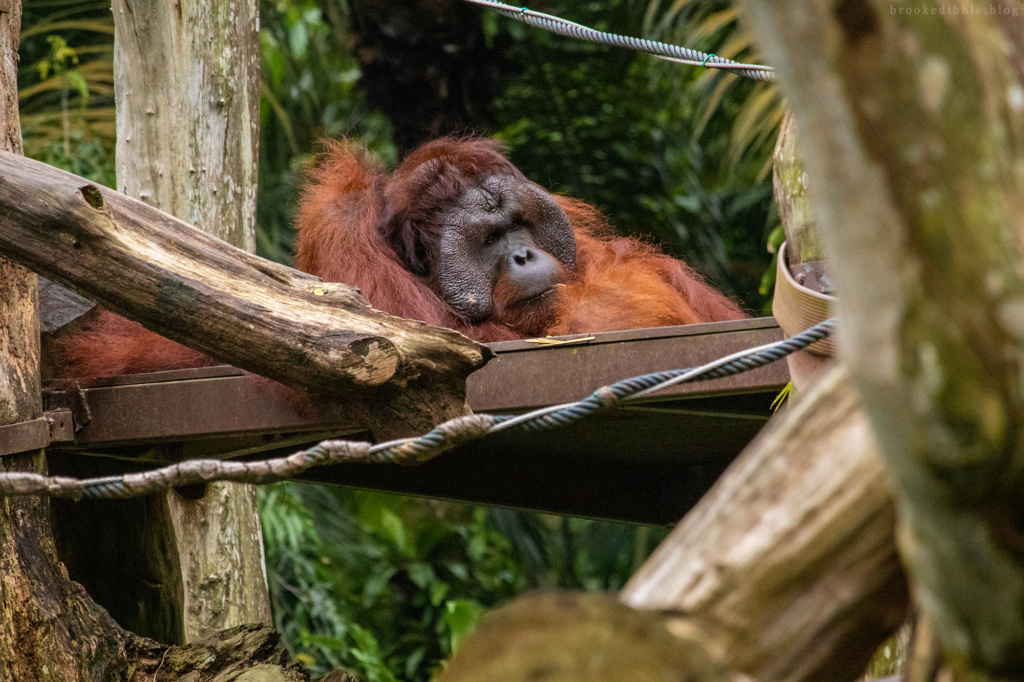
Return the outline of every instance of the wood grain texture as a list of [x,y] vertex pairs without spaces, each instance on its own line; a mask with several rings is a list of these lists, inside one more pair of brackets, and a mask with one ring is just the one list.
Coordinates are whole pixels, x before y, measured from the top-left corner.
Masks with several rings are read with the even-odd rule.
[[709,652],[731,669],[763,681],[858,680],[875,648],[905,620],[908,596],[896,549],[891,491],[869,427],[843,369],[836,369],[823,378],[791,411],[754,441],[629,581],[619,598],[635,608],[660,610],[677,616],[672,626],[678,632],[698,639]]
[[[115,92],[118,134],[116,161],[119,190],[182,219],[247,252],[254,252],[258,152],[259,82],[258,4],[257,0],[181,1],[118,0],[112,7],[115,18]],[[138,612],[137,619],[154,632],[167,627],[165,642],[195,642],[226,628],[249,623],[271,624],[271,617],[263,555],[263,543],[254,486],[226,483],[207,484],[200,499],[188,499],[172,490],[149,497],[145,537],[165,551],[153,551],[137,573],[148,577],[149,589],[139,597],[152,597],[153,585],[164,591],[154,618]]]

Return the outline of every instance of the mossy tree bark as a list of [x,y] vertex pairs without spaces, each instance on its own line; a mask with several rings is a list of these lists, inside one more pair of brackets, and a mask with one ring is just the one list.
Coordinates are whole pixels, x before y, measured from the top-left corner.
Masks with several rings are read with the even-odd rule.
[[1020,549],[1024,535],[1024,391],[1024,281],[1022,267],[1024,172],[1024,27],[1018,2],[995,2],[983,12],[951,14],[952,5],[929,1],[906,4],[861,0],[841,3],[747,0],[747,13],[768,58],[779,67],[780,83],[795,113],[811,183],[811,193],[839,294],[844,356],[875,431],[895,487],[900,519],[900,544],[918,606],[929,616],[955,670],[973,669],[992,675],[1024,676],[1024,560]]
[[805,263],[825,260],[824,254],[810,199],[809,186],[810,180],[800,156],[795,124],[792,113],[788,112],[783,119],[774,152],[773,167],[773,192],[781,223],[785,232],[790,260],[795,263]]

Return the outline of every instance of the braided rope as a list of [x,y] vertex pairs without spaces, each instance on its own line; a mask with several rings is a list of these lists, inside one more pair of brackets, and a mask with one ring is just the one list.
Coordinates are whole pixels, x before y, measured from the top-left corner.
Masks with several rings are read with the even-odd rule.
[[554,16],[531,10],[525,7],[517,8],[495,0],[466,0],[467,2],[492,9],[509,18],[517,20],[527,25],[568,37],[644,52],[669,61],[689,65],[729,70],[748,78],[770,82],[776,80],[773,67],[738,62],[711,54],[657,41],[600,31]]
[[291,478],[315,466],[348,463],[379,463],[418,464],[464,443],[509,428],[536,431],[559,427],[677,384],[727,377],[762,367],[803,349],[829,336],[834,328],[836,318],[831,318],[787,339],[735,353],[695,368],[657,372],[630,378],[598,389],[582,400],[541,409],[517,416],[470,415],[448,420],[424,435],[372,445],[366,442],[329,440],[285,457],[249,462],[209,459],[195,459],[144,472],[88,479],[20,472],[0,473],[0,496],[43,495],[76,499],[126,498],[192,484],[224,480],[245,483],[265,484]]

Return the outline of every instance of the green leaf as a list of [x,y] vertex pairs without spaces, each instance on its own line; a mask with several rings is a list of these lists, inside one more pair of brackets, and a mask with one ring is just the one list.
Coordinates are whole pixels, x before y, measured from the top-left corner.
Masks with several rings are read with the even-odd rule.
[[469,577],[469,572],[467,566],[463,563],[455,562],[447,565],[449,572],[460,581],[467,581]]
[[405,664],[405,670],[406,678],[413,678],[415,675],[423,659],[426,652],[426,647],[421,646],[410,653]]
[[362,596],[363,607],[368,608],[374,604],[397,570],[394,566],[377,572],[370,575],[364,584]]
[[445,621],[451,633],[451,647],[452,653],[456,650],[464,637],[468,636],[475,628],[480,617],[484,612],[486,608],[474,600],[457,599],[446,602],[445,609]]
[[426,589],[436,578],[434,571],[429,565],[421,562],[414,562],[408,566],[407,571],[410,579],[415,585],[421,589]]
[[89,90],[87,82],[78,71],[68,71],[66,74],[67,79],[71,86],[77,90],[82,100],[83,107],[87,103],[89,96]]
[[301,21],[297,21],[289,27],[289,43],[292,53],[296,58],[301,59],[305,57],[307,51],[309,40],[308,30],[305,22]]
[[450,589],[450,585],[446,582],[438,581],[430,585],[429,590],[430,602],[432,606],[438,606],[447,595]]
[[408,557],[412,554],[405,525],[402,519],[395,512],[386,508],[382,510],[381,521],[381,530],[385,536],[392,542],[397,550]]

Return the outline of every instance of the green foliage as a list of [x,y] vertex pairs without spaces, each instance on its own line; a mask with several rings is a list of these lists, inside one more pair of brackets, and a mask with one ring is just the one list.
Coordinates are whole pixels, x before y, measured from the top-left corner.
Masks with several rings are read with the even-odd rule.
[[261,131],[257,209],[257,250],[260,255],[282,263],[290,261],[293,213],[304,168],[309,161],[319,139],[345,136],[358,139],[386,160],[394,160],[395,154],[389,122],[382,115],[366,111],[357,88],[360,73],[347,32],[332,30],[315,0],[265,0],[261,5],[262,92],[260,118]]
[[[699,132],[723,110],[733,110],[733,122],[726,134],[731,162],[760,164],[760,175],[767,175],[771,168],[771,152],[784,111],[777,89],[773,83],[750,81],[721,70],[709,69],[702,72],[691,90],[702,95]],[[645,29],[652,37],[672,42],[730,59],[753,63],[762,63],[761,55],[750,35],[740,23],[740,12],[734,4],[717,0],[713,2],[696,2],[692,0],[674,0],[668,3],[650,0],[645,19]]]
[[450,653],[458,638],[470,631],[484,608],[520,592],[528,583],[513,559],[509,542],[486,523],[486,512],[481,509],[453,515],[447,506],[377,494],[285,484],[261,490],[261,507],[276,624],[295,654],[318,673],[344,665],[369,682],[392,680],[428,680],[433,668]]
[[486,608],[536,587],[618,589],[664,531],[623,525],[413,499],[391,495],[296,484],[281,484],[260,489],[260,506],[275,623],[293,654],[318,674],[343,666],[367,682],[429,680],[433,672],[471,631]]
[[115,133],[112,62],[113,46],[113,25],[108,3],[80,2],[73,0],[28,1],[24,3],[23,30],[21,36],[19,79],[19,102],[25,151],[28,155],[85,176],[94,181],[114,186],[113,153]]
[[88,136],[83,130],[73,129],[66,141],[62,139],[49,140],[36,146],[33,156],[35,159],[63,169],[92,181],[111,188],[116,186],[115,168],[112,152],[105,147],[102,140],[94,136]]

